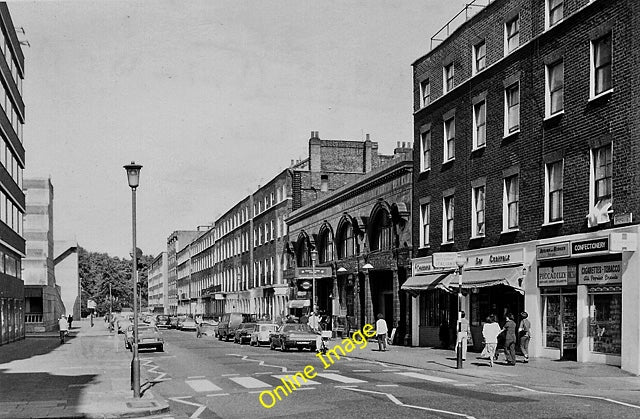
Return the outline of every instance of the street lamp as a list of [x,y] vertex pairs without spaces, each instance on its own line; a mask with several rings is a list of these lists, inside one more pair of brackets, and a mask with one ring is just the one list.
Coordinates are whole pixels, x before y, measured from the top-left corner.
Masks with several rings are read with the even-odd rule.
[[140,362],[138,354],[138,324],[137,301],[137,262],[138,254],[136,243],[136,190],[139,184],[139,179],[141,166],[132,161],[130,165],[123,166],[126,171],[129,185],[132,190],[132,235],[133,243],[132,260],[133,264],[132,269],[133,309],[133,342],[132,349],[133,355],[131,365],[131,373],[132,389],[134,393],[134,398],[140,398]]
[[316,278],[315,271],[316,261],[318,256],[318,252],[315,250],[311,250],[310,254],[311,258],[312,266],[312,303],[311,301],[312,309],[312,310],[315,316],[316,312],[316,294],[315,290],[316,286]]
[[458,310],[457,333],[456,339],[457,343],[456,348],[457,348],[456,355],[456,369],[463,369],[463,360],[462,353],[463,353],[461,336],[462,330],[462,282],[463,268],[467,261],[467,258],[461,254],[456,255],[456,264],[458,268],[457,277],[458,275]]

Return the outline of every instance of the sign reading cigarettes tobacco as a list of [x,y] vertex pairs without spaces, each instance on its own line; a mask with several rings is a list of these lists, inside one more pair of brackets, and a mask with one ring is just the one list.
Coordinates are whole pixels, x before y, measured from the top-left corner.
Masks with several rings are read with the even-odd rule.
[[585,264],[580,264],[578,270],[578,280],[580,285],[593,285],[616,284],[622,283],[621,261],[614,261],[612,262],[608,262]]

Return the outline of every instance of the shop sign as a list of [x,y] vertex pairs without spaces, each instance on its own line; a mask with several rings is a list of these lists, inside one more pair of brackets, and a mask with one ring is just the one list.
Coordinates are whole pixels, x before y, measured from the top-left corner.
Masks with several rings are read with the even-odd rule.
[[298,299],[299,298],[306,298],[308,293],[305,291],[297,291],[296,295]]
[[560,243],[556,243],[549,245],[542,245],[536,247],[537,256],[537,260],[542,260],[566,257],[570,257],[570,247],[569,242],[564,242]]
[[609,262],[585,264],[579,264],[579,285],[596,285],[609,284],[622,283],[621,265],[621,261],[612,261],[614,262]]
[[549,286],[557,286],[576,285],[576,270],[575,265],[569,266],[564,266],[542,267],[538,267],[538,287]]
[[305,279],[319,278],[328,277],[332,277],[332,272],[331,267],[318,267],[314,268],[308,267],[302,268],[295,268],[295,274],[296,278]]
[[413,275],[427,274],[434,270],[432,263],[432,258],[430,255],[429,257],[417,259],[413,261],[412,271]]
[[432,263],[434,268],[448,268],[453,269],[457,268],[456,261],[458,257],[458,253],[454,252],[437,252],[432,255]]
[[575,241],[571,243],[572,255],[588,254],[599,253],[608,253],[609,249],[609,238],[607,237],[602,238],[580,241]]
[[474,253],[468,254],[469,261],[465,268],[495,266],[517,264],[522,264],[524,260],[523,253],[523,249],[518,249],[514,250],[497,251],[482,253]]
[[275,289],[274,287],[275,295],[278,296],[284,296],[288,295],[289,289],[288,287],[276,287]]
[[312,283],[309,281],[303,281],[300,285],[301,288],[305,290],[309,290],[312,286]]

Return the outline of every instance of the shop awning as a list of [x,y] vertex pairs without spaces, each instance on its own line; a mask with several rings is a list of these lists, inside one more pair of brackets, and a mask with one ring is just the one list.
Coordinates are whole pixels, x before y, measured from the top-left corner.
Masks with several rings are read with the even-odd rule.
[[288,304],[289,309],[290,308],[300,308],[309,307],[310,305],[310,301],[309,299],[305,299],[303,300],[290,300]]
[[[522,270],[522,265],[517,266],[496,268],[477,270],[467,270],[463,271],[462,282],[462,288],[467,289],[479,288],[500,285],[510,286],[523,295],[522,282],[523,275]],[[457,278],[454,274],[446,278],[445,285],[452,290],[457,289]]]
[[447,291],[451,291],[447,287],[446,283],[449,276],[453,276],[451,272],[439,272],[441,273],[436,273],[424,275],[418,275],[410,277],[401,287],[401,289],[409,292],[415,295],[421,291],[440,289]]

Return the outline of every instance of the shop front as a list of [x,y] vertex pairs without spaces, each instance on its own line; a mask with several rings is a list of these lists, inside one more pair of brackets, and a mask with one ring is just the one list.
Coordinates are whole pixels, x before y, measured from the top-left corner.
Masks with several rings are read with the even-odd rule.
[[582,362],[595,362],[621,366],[621,357],[623,350],[623,325],[622,321],[623,279],[627,267],[623,259],[623,251],[619,250],[616,235],[604,235],[539,245],[536,250],[538,267],[537,271],[538,285],[540,292],[541,323],[542,329],[541,355],[549,357]]

